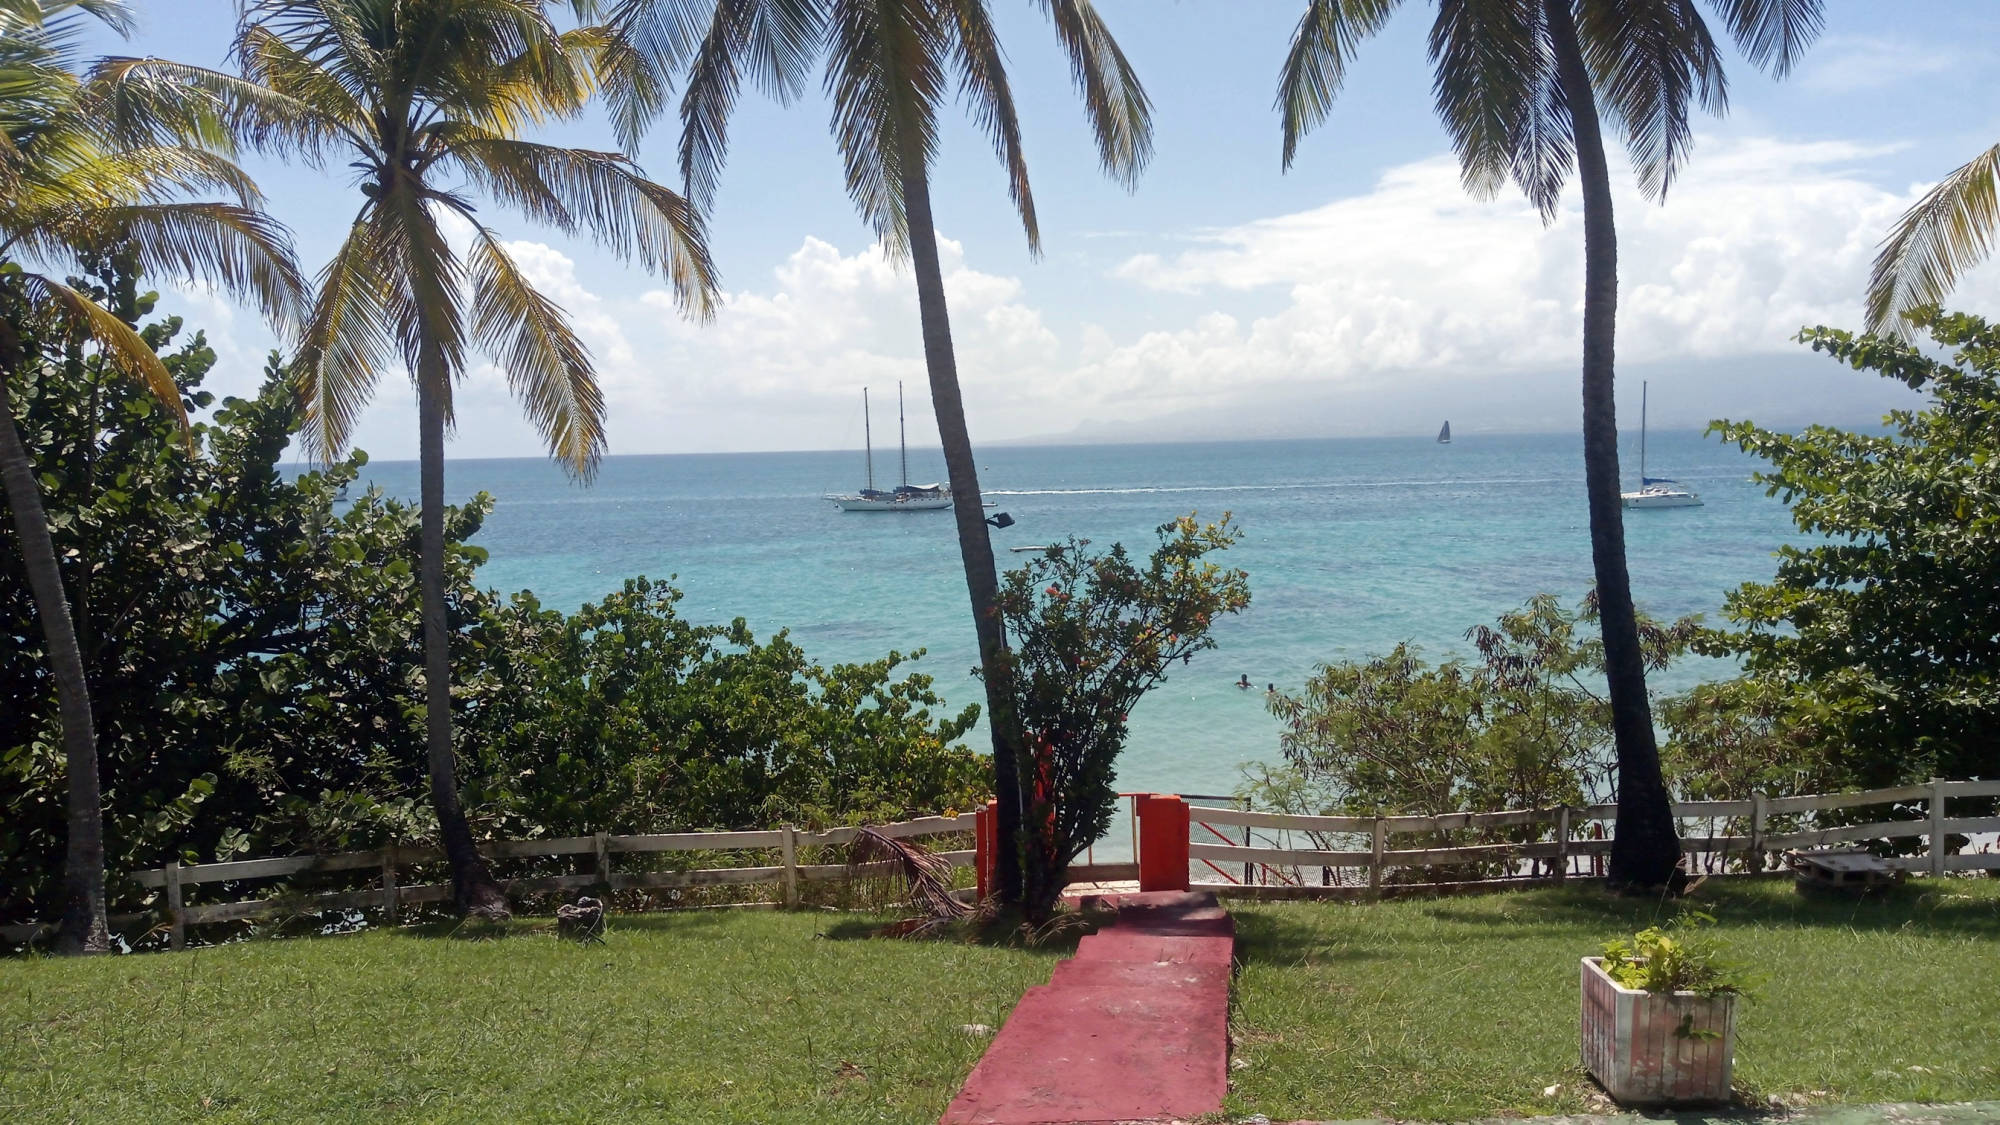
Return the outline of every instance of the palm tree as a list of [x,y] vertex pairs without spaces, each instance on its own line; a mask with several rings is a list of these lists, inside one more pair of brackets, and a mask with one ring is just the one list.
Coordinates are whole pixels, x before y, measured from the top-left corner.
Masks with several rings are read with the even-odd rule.
[[[303,287],[282,229],[260,213],[256,186],[222,155],[166,139],[166,122],[132,114],[124,122],[152,134],[136,143],[111,128],[100,93],[77,76],[78,17],[93,15],[122,33],[131,26],[128,8],[111,0],[7,0],[0,4],[0,473],[56,685],[67,772],[68,832],[58,948],[68,953],[109,950],[99,767],[91,702],[81,652],[33,465],[15,423],[8,383],[31,359],[31,324],[57,325],[94,342],[111,364],[140,383],[186,427],[185,407],[171,374],[132,327],[84,293],[30,267],[115,250],[148,274],[207,281],[254,300],[282,324],[295,316]],[[188,202],[185,196],[214,190],[233,202]]]
[[1878,333],[1894,333],[1900,316],[1920,306],[1940,303],[1962,273],[1984,260],[2000,233],[2000,147],[1999,143],[1948,175],[1903,215],[1878,254],[1872,270],[1867,299],[1868,329]]
[[[1583,428],[1592,549],[1619,776],[1617,830],[1607,874],[1613,886],[1644,888],[1675,885],[1680,847],[1661,770],[1645,682],[1645,669],[1625,557],[1613,393],[1617,250],[1609,177],[1599,118],[1600,100],[1621,130],[1646,196],[1662,201],[1687,154],[1690,100],[1719,115],[1726,110],[1726,85],[1718,46],[1691,0],[1440,0],[1429,42],[1436,107],[1460,158],[1463,183],[1474,195],[1491,196],[1511,178],[1551,222],[1570,172],[1577,171],[1584,203]],[[1301,137],[1325,118],[1360,41],[1384,25],[1398,0],[1310,0],[1281,71],[1277,101],[1282,115],[1284,165],[1289,168]],[[1816,35],[1822,21],[1820,0],[1709,0],[1739,47],[1752,62],[1782,78]]]
[[[997,602],[998,581],[960,388],[936,241],[928,176],[939,147],[938,113],[954,82],[1006,169],[1010,192],[1032,252],[1041,252],[1036,215],[1003,53],[983,0],[766,0],[619,0],[602,4],[624,56],[614,64],[625,94],[615,119],[631,144],[646,120],[661,110],[676,72],[685,64],[687,84],[680,103],[682,174],[688,197],[704,210],[712,199],[726,151],[728,119],[745,75],[784,101],[802,91],[813,62],[824,55],[824,85],[833,102],[832,131],[843,160],[847,190],[893,260],[914,265],[924,353],[950,486],[988,705],[1002,839],[1014,840],[1021,819],[1016,750],[1022,745]],[[1150,104],[1129,62],[1088,0],[1037,0],[1065,51],[1108,174],[1132,187],[1151,153]],[[1002,898],[1017,898],[1020,877],[1015,849],[1001,848],[998,880]]]
[[[363,200],[340,247],[319,275],[293,369],[307,412],[305,436],[321,455],[342,451],[383,370],[398,360],[410,371],[419,401],[422,604],[430,791],[461,912],[503,919],[510,910],[472,836],[458,797],[452,735],[448,614],[444,582],[444,440],[453,422],[453,392],[472,348],[485,352],[499,366],[556,459],[579,479],[591,476],[604,447],[604,406],[590,356],[561,309],[524,276],[496,233],[477,218],[467,187],[565,233],[585,233],[613,252],[667,274],[684,306],[706,316],[715,285],[699,222],[682,197],[654,182],[623,155],[522,140],[523,127],[578,115],[594,88],[602,36],[592,28],[560,32],[535,0],[257,0],[243,9],[233,49],[244,75],[147,60],[115,60],[101,69],[134,103],[209,106],[249,143],[320,166],[337,152],[350,158]],[[468,248],[454,248],[441,220],[455,215],[470,232]]]

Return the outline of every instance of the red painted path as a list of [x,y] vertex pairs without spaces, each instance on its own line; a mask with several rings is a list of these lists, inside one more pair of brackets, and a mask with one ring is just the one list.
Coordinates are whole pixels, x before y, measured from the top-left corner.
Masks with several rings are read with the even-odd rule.
[[1234,941],[1233,921],[1209,893],[1155,892],[1103,897],[1099,903],[1117,908],[1116,922],[1082,939],[1075,957],[1058,963],[1049,984],[1028,990],[942,1118],[942,1125],[1038,1125],[1185,1119],[1220,1110],[1227,1088],[1229,983]]

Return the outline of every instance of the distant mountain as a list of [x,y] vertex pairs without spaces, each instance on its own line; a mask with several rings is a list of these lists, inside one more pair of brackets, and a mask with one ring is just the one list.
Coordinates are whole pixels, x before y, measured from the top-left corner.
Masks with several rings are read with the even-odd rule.
[[[1264,387],[1238,393],[1212,406],[1144,416],[1144,400],[1133,401],[1131,415],[1085,417],[1072,428],[990,443],[1008,445],[1237,440],[1434,434],[1442,418],[1449,417],[1458,440],[1475,439],[1480,433],[1544,433],[1572,431],[1580,426],[1579,375],[1568,370],[1483,376],[1472,372],[1412,375],[1398,381],[1371,376],[1366,384],[1300,382],[1284,388]],[[1637,431],[1640,381],[1652,383],[1651,425],[1654,430],[1701,430],[1717,417],[1751,421],[1788,430],[1815,423],[1858,427],[1872,426],[1887,410],[1913,405],[1918,398],[1900,385],[1846,369],[1822,356],[1797,355],[1622,366],[1618,372],[1620,428]]]

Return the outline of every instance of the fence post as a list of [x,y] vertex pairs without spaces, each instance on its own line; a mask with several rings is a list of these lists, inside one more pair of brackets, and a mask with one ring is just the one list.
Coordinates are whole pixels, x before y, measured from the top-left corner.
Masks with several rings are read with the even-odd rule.
[[1383,872],[1383,862],[1386,840],[1386,831],[1383,819],[1378,816],[1373,821],[1371,856],[1369,877],[1371,890],[1379,893],[1382,884]]
[[784,872],[783,881],[784,905],[788,908],[795,908],[799,902],[796,854],[796,828],[788,823],[781,827],[782,840],[781,844]]
[[393,925],[399,920],[399,893],[397,869],[397,844],[391,843],[384,848],[381,875],[383,898],[382,908],[387,922]]
[[1947,780],[1935,777],[1931,779],[1931,793],[1929,799],[1930,827],[1930,857],[1931,875],[1942,877],[1945,873],[1945,834],[1944,830],[1946,790]]
[[1187,803],[1178,796],[1153,794],[1140,799],[1138,807],[1140,822],[1140,839],[1139,862],[1141,891],[1189,890],[1190,838],[1191,819]]
[[1555,877],[1558,881],[1567,879],[1569,864],[1568,848],[1570,832],[1570,808],[1565,805],[1557,810],[1556,836]]
[[609,833],[600,831],[594,834],[596,870],[597,881],[609,891],[612,877],[609,843]]
[[165,868],[166,894],[170,925],[170,950],[181,951],[185,944],[185,930],[180,862],[177,858]]
[[[1247,860],[1243,866],[1243,884],[1247,886],[1251,884],[1255,875],[1255,865]],[[1245,824],[1242,828],[1242,846],[1247,847],[1252,846],[1252,828]],[[1238,802],[1242,811],[1249,811],[1249,801],[1245,799]]]
[[1754,873],[1764,871],[1765,855],[1764,839],[1768,812],[1766,795],[1761,791],[1753,791],[1750,798],[1752,807],[1749,834],[1749,854],[1746,861],[1747,869]]

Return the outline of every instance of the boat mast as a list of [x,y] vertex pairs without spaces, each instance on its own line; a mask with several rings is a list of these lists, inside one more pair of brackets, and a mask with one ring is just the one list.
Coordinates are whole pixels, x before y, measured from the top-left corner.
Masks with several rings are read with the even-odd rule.
[[901,485],[907,489],[908,484],[906,432],[904,418],[903,391],[902,381],[898,381],[899,433],[899,444],[901,451]]
[[1641,490],[1646,487],[1646,440],[1648,383],[1642,380],[1642,419],[1640,452]]
[[869,413],[868,390],[864,386],[864,434],[866,465],[866,482],[865,491],[874,492],[872,464],[872,430]]

